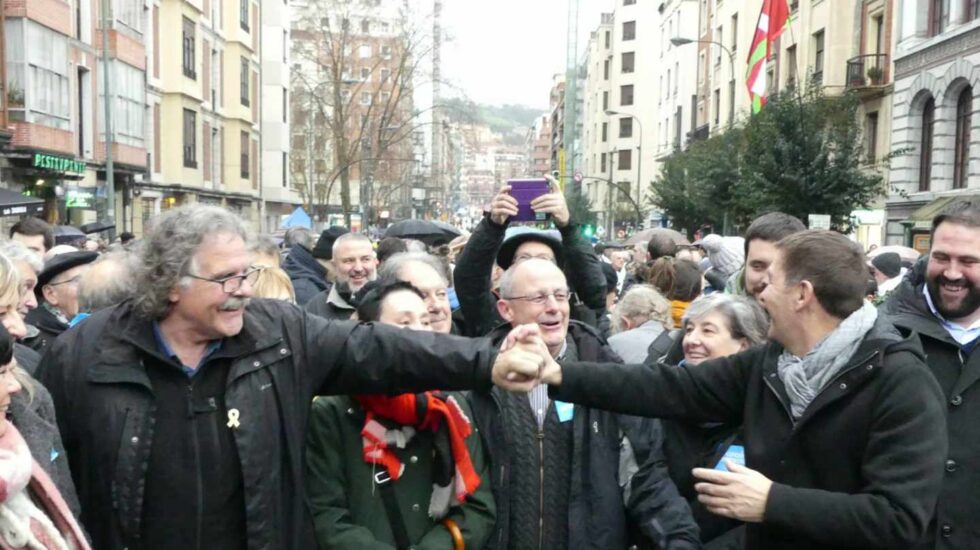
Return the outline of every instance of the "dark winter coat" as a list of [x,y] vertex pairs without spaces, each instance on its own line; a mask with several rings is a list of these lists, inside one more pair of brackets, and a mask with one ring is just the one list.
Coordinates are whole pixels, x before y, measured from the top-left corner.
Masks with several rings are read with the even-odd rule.
[[306,304],[304,308],[307,312],[327,320],[350,320],[356,309],[351,305],[339,294],[337,285],[331,285],[330,288],[314,295]]
[[[244,488],[246,535],[249,549],[306,549],[314,547],[312,522],[305,502],[303,452],[310,400],[318,394],[379,393],[394,394],[436,388],[451,390],[489,387],[491,363],[497,353],[488,340],[477,341],[432,333],[417,333],[380,325],[324,321],[282,301],[256,299],[246,309],[242,332],[223,341],[220,360],[230,362],[228,380],[222,398],[228,411],[241,410],[241,422],[233,432]],[[55,341],[39,367],[39,379],[49,388],[59,414],[58,422],[82,506],[82,520],[92,536],[95,549],[143,548],[140,538],[147,459],[152,447],[156,409],[154,392],[145,362],[174,362],[160,353],[150,320],[140,317],[128,302],[93,315]],[[191,502],[175,502],[172,506],[194,506]],[[208,363],[202,369],[221,364]]]
[[[507,225],[496,225],[487,214],[474,231],[457,260],[453,278],[462,313],[467,322],[467,336],[484,336],[503,322],[496,308],[497,296],[490,291],[492,273],[498,252],[504,240]],[[581,302],[581,306],[595,316],[595,310],[604,310],[606,293],[605,279],[599,265],[599,261],[577,225],[572,223],[558,230],[562,235],[563,269],[570,285]]]
[[[618,550],[627,548],[630,530],[644,539],[638,548],[684,549],[700,547],[698,530],[687,505],[670,480],[662,452],[663,433],[659,422],[575,405],[572,422],[573,435],[572,470],[568,519],[568,549]],[[506,550],[508,546],[510,473],[507,468],[511,455],[509,440],[502,424],[500,404],[502,390],[495,387],[490,391],[473,391],[470,396],[474,415],[491,458],[493,490],[497,506],[497,531],[486,548],[494,550]],[[620,361],[593,329],[572,321],[568,331],[577,346],[579,356],[599,361]],[[490,337],[501,342],[509,327],[499,327]],[[620,459],[633,466],[620,470]]]
[[42,354],[59,335],[68,329],[69,325],[63,322],[45,307],[40,306],[30,311],[25,317],[25,322],[34,326],[38,329],[39,333],[33,340],[30,345],[31,348]]
[[926,364],[935,376],[945,396],[946,428],[949,439],[949,449],[947,454],[942,455],[944,479],[933,523],[933,537],[921,548],[954,549],[974,549],[980,547],[980,523],[976,520],[980,512],[980,417],[980,353],[975,346],[971,354],[964,353],[929,309],[922,292],[922,285],[914,286],[904,283],[890,295],[884,307],[893,313],[889,318],[904,334],[917,334],[926,354]]
[[298,305],[303,306],[317,293],[328,289],[330,285],[327,280],[327,270],[312,255],[310,251],[300,245],[293,245],[282,264],[282,268],[289,276],[292,283]]
[[78,518],[81,510],[69,467],[68,458],[58,428],[52,397],[45,387],[32,378],[28,382],[32,386],[30,391],[25,388],[12,396],[9,411],[11,421],[25,440],[35,461],[43,468],[57,488],[74,516]]
[[[380,467],[364,461],[362,431],[365,421],[364,409],[348,396],[317,397],[312,408],[306,450],[307,486],[318,546],[335,550],[394,550],[395,541],[382,497],[373,477]],[[393,450],[406,469],[399,480],[391,482],[409,539],[417,550],[442,550],[452,548],[452,540],[448,530],[439,522],[434,522],[427,513],[433,488],[434,434],[427,430],[418,430],[405,448]],[[462,506],[453,506],[446,517],[456,522],[461,531],[467,548],[482,548],[493,532],[495,509],[490,484],[489,465],[478,434],[474,429],[466,441],[474,469],[482,482]],[[473,417],[462,394],[451,393],[467,417]]]
[[848,363],[811,403],[801,418],[794,422],[789,412],[788,398],[775,368],[783,348],[774,342],[725,358],[706,361],[691,369],[660,365],[629,366],[564,363],[561,385],[549,388],[552,398],[633,414],[742,425],[747,465],[773,480],[762,523],[747,526],[747,547],[759,549],[910,548],[924,540],[941,485],[947,442],[941,390],[923,364],[923,356],[917,340],[903,338],[890,324],[880,318]]

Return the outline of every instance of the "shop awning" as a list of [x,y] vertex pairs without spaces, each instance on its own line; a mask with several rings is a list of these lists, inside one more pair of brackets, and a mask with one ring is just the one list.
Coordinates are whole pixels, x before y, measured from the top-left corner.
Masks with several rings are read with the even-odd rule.
[[12,216],[35,215],[43,213],[44,200],[34,197],[27,196],[7,189],[0,188],[0,216]]
[[976,202],[980,201],[980,195],[972,195],[960,194],[938,198],[914,211],[908,218],[901,223],[908,225],[912,229],[931,229],[932,220],[940,213],[948,207],[958,202],[972,201]]

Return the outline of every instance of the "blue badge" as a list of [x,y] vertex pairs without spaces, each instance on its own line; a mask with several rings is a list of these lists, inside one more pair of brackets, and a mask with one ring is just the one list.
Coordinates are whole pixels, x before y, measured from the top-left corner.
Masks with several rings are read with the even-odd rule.
[[572,420],[574,413],[574,404],[570,403],[560,402],[562,401],[554,401],[556,411],[560,422],[566,422]]
[[50,457],[50,461],[53,462],[57,459],[60,454],[55,448],[51,449]]
[[715,470],[724,471],[729,471],[725,464],[725,460],[729,460],[741,466],[745,466],[745,454],[744,447],[740,445],[731,445],[726,451],[724,455],[714,468]]

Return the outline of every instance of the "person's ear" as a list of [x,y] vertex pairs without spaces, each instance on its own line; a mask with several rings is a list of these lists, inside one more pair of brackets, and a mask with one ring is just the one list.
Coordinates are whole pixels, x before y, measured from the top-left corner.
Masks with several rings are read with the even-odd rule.
[[815,290],[811,282],[806,280],[803,280],[797,284],[794,292],[795,304],[795,310],[800,310],[810,305],[815,301],[816,301]]
[[634,324],[632,320],[628,317],[625,316],[621,317],[621,321],[624,326],[625,331],[626,330],[630,330],[634,328]]
[[513,311],[507,301],[501,299],[497,301],[497,309],[499,314],[505,321],[509,323],[513,323],[514,317]]

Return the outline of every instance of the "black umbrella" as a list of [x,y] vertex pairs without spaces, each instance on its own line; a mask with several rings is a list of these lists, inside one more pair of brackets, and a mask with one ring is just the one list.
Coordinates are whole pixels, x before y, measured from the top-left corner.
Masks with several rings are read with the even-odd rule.
[[394,223],[387,228],[384,234],[385,237],[395,237],[409,239],[421,239],[429,237],[446,236],[441,228],[431,221],[427,220],[411,219],[398,221]]
[[445,222],[440,221],[436,220],[431,220],[431,223],[435,224],[439,228],[451,239],[459,236],[463,233],[459,229],[452,225]]
[[67,244],[86,239],[86,234],[79,229],[73,226],[65,225],[55,225],[53,229],[56,244]]
[[115,224],[110,224],[103,222],[93,222],[87,224],[81,225],[79,228],[83,233],[88,234],[101,232],[110,230],[115,228]]

